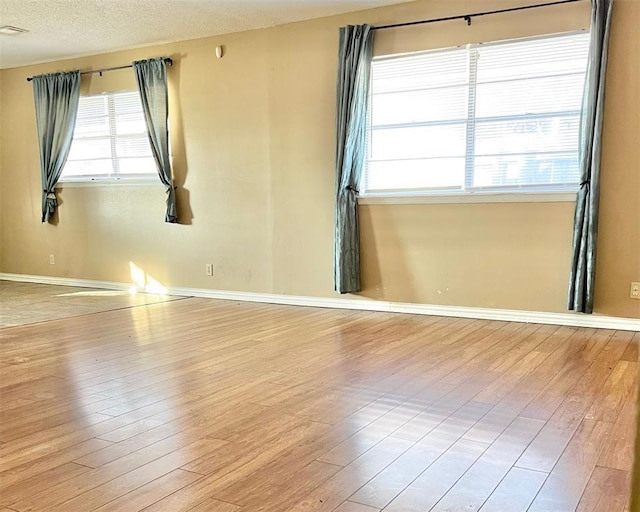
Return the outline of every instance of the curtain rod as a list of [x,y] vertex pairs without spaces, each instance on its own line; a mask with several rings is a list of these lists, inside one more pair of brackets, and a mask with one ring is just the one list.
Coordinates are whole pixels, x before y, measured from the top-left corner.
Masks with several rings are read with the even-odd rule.
[[503,13],[537,8],[557,5],[583,1],[581,0],[562,0],[553,2],[523,6],[491,11],[473,13],[462,15],[416,21],[372,27],[373,30],[379,30],[409,26],[424,24],[447,21],[462,19],[466,21],[467,25],[471,25],[472,18],[477,17]]
[[[118,66],[116,67],[104,68],[96,70],[84,71],[79,74],[81,75],[92,74],[99,73],[101,76],[103,72],[132,68],[134,66],[131,64],[129,65]],[[173,62],[171,58],[165,57],[163,60],[171,66]],[[25,80],[32,81],[34,77],[29,77]]]

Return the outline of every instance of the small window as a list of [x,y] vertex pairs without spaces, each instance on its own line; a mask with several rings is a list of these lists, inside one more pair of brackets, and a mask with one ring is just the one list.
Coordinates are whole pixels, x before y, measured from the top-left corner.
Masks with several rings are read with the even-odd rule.
[[157,178],[157,171],[146,129],[145,121],[140,98],[138,91],[129,91],[81,97],[79,101],[79,107],[74,136],[69,156],[62,173],[61,181],[148,179]]
[[367,160],[361,186],[362,194],[452,193],[547,192],[576,190],[579,180],[578,149],[581,104],[589,44],[589,33],[582,33],[493,43],[375,59],[372,66]]

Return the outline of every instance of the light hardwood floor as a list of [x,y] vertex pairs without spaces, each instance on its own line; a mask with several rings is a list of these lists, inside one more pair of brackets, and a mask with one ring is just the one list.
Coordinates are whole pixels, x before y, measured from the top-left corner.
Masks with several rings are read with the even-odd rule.
[[486,512],[539,511],[622,512],[629,507],[640,333],[487,321],[266,305],[189,298],[0,329],[0,511],[250,512],[305,511],[371,512],[478,511]]

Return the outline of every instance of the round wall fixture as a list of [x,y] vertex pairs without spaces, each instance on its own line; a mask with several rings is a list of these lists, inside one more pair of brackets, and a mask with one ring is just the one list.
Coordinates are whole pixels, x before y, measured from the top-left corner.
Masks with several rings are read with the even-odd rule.
[[220,45],[216,47],[215,52],[217,58],[219,59],[223,57],[224,55],[225,47],[222,45]]

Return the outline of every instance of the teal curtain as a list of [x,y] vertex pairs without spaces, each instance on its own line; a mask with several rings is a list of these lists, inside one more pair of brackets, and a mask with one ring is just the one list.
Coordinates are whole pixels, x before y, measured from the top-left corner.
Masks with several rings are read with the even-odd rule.
[[77,116],[80,93],[80,71],[69,72],[37,76],[33,78],[33,90],[39,147],[42,187],[42,223],[49,221],[54,217],[57,206],[55,187],[60,177],[71,147]]
[[573,247],[568,302],[568,309],[589,314],[593,313],[600,186],[602,128],[604,112],[606,71],[613,0],[592,0],[591,39],[583,102],[580,139],[580,161],[581,183],[577,198],[574,218]]
[[338,293],[347,293],[360,291],[360,269],[359,236],[357,201],[358,187],[366,156],[366,127],[371,66],[374,32],[369,25],[341,27],[339,35],[338,74],[337,79],[336,144],[336,179],[334,261],[334,287]]
[[133,62],[133,67],[139,92],[141,97],[144,115],[148,134],[159,177],[165,188],[167,196],[166,205],[165,222],[174,223],[178,222],[175,189],[173,185],[172,172],[169,150],[168,125],[168,94],[166,65],[164,57],[153,59]]

